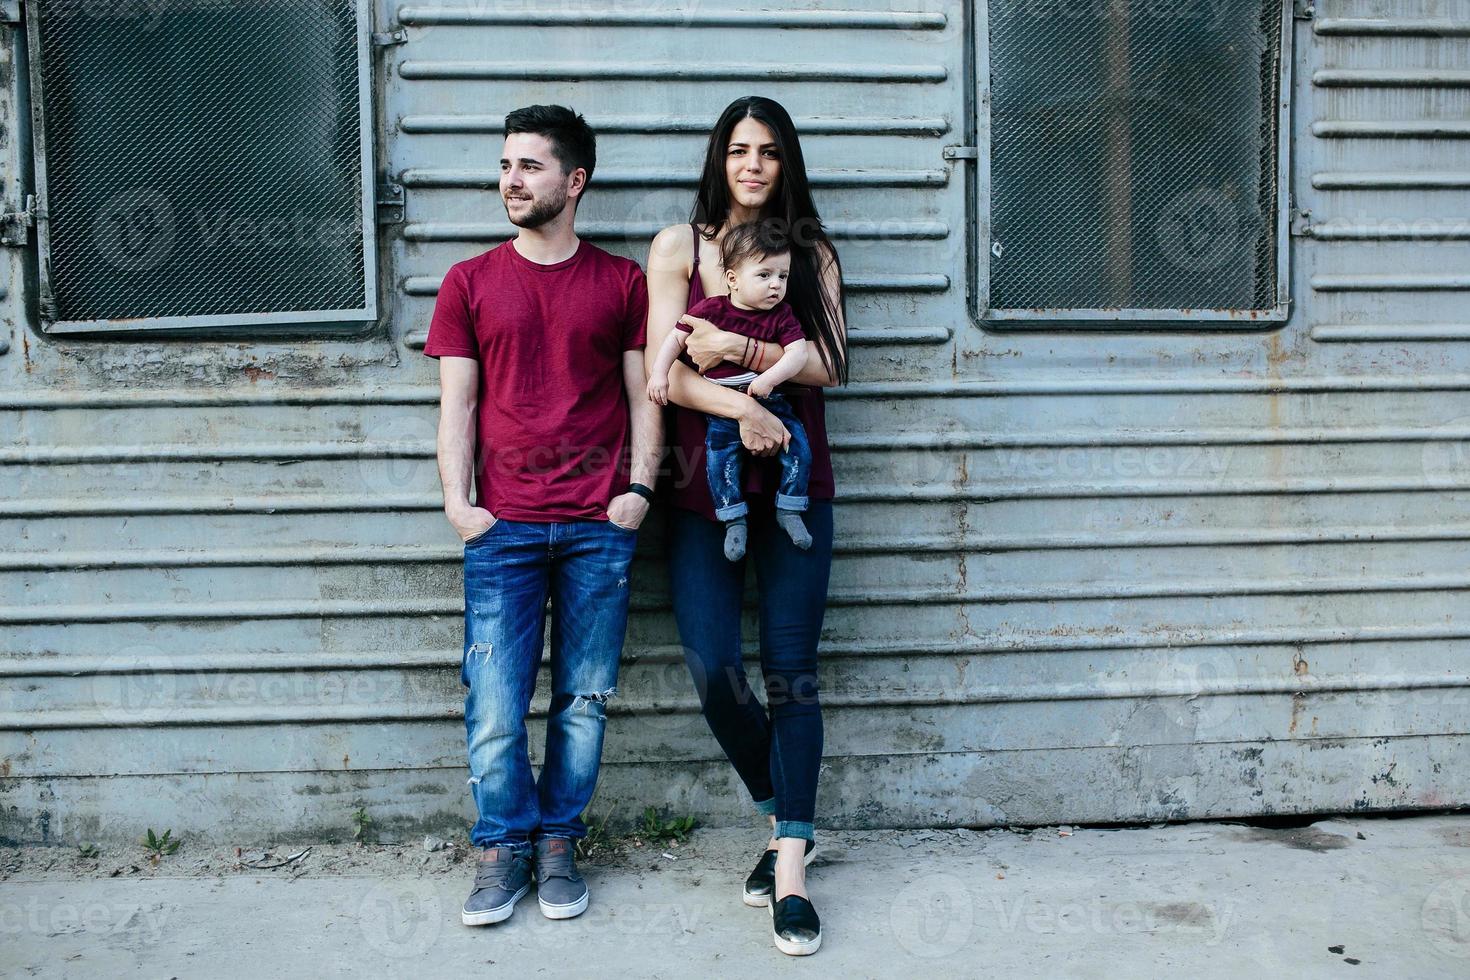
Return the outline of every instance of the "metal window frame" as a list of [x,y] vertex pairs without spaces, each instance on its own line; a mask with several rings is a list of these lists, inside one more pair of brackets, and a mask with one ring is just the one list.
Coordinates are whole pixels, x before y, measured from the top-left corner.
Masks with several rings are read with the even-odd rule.
[[372,0],[355,0],[362,230],[364,306],[340,309],[79,320],[55,320],[48,313],[56,308],[51,283],[48,193],[44,129],[43,58],[40,41],[38,7],[45,0],[24,0],[28,54],[39,294],[40,330],[49,334],[141,332],[216,331],[220,328],[263,327],[271,331],[333,327],[358,329],[379,319],[375,202],[374,119],[372,100]]
[[1262,309],[1138,308],[1106,309],[1066,308],[1044,309],[1020,308],[993,309],[990,304],[991,183],[990,158],[992,134],[989,33],[990,0],[975,3],[974,39],[977,104],[976,164],[974,169],[977,203],[977,243],[974,266],[976,276],[975,315],[982,326],[997,330],[1051,330],[1061,326],[1084,329],[1185,325],[1195,328],[1233,328],[1286,323],[1290,315],[1291,105],[1293,70],[1294,0],[1276,0],[1282,6],[1277,81],[1276,290],[1274,306]]

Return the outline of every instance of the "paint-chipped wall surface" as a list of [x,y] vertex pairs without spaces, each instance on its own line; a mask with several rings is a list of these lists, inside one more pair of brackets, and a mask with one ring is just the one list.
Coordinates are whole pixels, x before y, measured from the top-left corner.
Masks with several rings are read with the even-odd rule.
[[[371,169],[370,320],[329,328],[313,321],[115,332],[46,329],[39,214],[4,219],[0,295],[0,838],[26,842],[137,836],[147,826],[216,839],[347,836],[360,809],[384,835],[465,828],[471,814],[461,714],[462,547],[443,517],[434,454],[438,373],[421,351],[439,280],[449,265],[504,240],[508,226],[496,190],[502,115],[521,104],[559,101],[583,112],[600,133],[598,169],[577,225],[593,243],[643,262],[655,230],[687,218],[708,128],[730,99],[754,92],[779,99],[796,118],[819,206],[842,254],[850,303],[852,382],[827,403],[837,482],[837,550],[821,655],[827,743],[817,822],[834,827],[1155,820],[1335,810],[1400,810],[1470,804],[1470,622],[1465,621],[1470,493],[1470,0],[1283,0],[1279,148],[1260,164],[1285,166],[1280,264],[1286,319],[1182,316],[1168,323],[984,317],[988,276],[1019,247],[992,240],[991,129],[1009,118],[992,101],[991,30],[1002,0],[853,0],[820,4],[448,2],[380,3],[360,19]],[[626,819],[652,804],[718,824],[749,819],[745,798],[699,713],[669,610],[661,513],[640,534],[629,633],[594,812]],[[0,202],[20,215],[40,176],[26,22],[37,5],[0,1]],[[1131,222],[1140,248],[1165,217],[1131,214],[1110,182],[1098,206]],[[1036,0],[1030,13],[1052,29],[1090,4]],[[1147,167],[1139,143],[1108,143],[1102,166]],[[118,31],[151,29],[127,17],[166,16],[168,2],[114,9]],[[258,205],[288,215],[301,189],[282,185]],[[1208,18],[1215,4],[1132,5]],[[1151,29],[1138,12],[1124,34],[1142,51]],[[1135,57],[1120,43],[1098,60],[1105,73]],[[539,759],[546,678],[530,730]]]

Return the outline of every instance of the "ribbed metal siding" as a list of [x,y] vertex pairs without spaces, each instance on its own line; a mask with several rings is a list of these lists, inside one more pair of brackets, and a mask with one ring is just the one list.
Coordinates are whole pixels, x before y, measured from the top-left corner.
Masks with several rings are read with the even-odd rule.
[[[500,239],[505,219],[494,193],[499,111],[531,101],[567,101],[600,127],[603,159],[579,223],[598,244],[642,259],[651,232],[685,216],[706,128],[729,98],[755,90],[782,100],[794,114],[853,288],[854,385],[829,403],[839,485],[839,542],[823,656],[828,735],[821,811],[829,825],[1110,820],[1465,803],[1467,624],[1455,617],[1470,580],[1461,557],[1470,521],[1470,477],[1455,449],[1470,437],[1470,375],[1459,345],[1366,336],[1325,345],[1324,324],[1453,323],[1464,299],[1464,247],[1298,238],[1294,320],[1281,331],[1138,334],[998,333],[975,328],[966,317],[964,169],[951,170],[940,149],[964,141],[963,16],[957,4],[909,16],[877,2],[860,10],[741,15],[706,8],[572,15],[402,10],[409,40],[386,54],[379,111],[389,172],[408,188],[405,224],[388,237],[389,329],[367,340],[184,346],[39,340],[14,291],[5,301],[15,347],[0,363],[8,442],[0,462],[0,668],[1,834],[27,838],[132,837],[145,825],[234,837],[345,831],[359,803],[386,829],[460,825],[468,813],[459,709],[459,550],[438,511],[433,366],[416,353],[442,270]],[[1465,86],[1332,85],[1336,69],[1466,70],[1467,38],[1340,33],[1345,19],[1384,15],[1381,6],[1318,2],[1318,21],[1297,28],[1296,192],[1312,223],[1371,223],[1414,206],[1441,220],[1455,211],[1454,192],[1313,191],[1312,174],[1470,169],[1463,139],[1329,139],[1323,125],[1431,125],[1437,135],[1466,118]],[[656,526],[641,541],[633,621],[596,810],[622,812],[661,802],[715,821],[741,818],[742,797],[694,705],[671,624]],[[1331,276],[1429,276],[1436,289],[1331,289]],[[1461,6],[1425,3],[1393,17],[1470,20]],[[755,66],[720,56],[755,49]]]

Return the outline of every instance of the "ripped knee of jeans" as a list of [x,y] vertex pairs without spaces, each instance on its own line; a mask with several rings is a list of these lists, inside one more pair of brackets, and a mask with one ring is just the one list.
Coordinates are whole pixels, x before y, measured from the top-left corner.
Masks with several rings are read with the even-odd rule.
[[578,713],[586,713],[590,710],[601,716],[605,716],[605,710],[608,700],[617,694],[617,688],[613,687],[601,692],[584,693],[575,695],[570,706],[572,711]]

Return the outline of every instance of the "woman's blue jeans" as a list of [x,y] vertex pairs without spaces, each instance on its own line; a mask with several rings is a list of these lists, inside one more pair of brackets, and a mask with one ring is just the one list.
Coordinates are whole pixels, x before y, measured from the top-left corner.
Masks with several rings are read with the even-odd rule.
[[814,542],[809,550],[798,549],[776,523],[770,504],[750,510],[748,556],[754,562],[758,589],[759,647],[766,699],[763,709],[748,681],[741,654],[741,615],[746,563],[724,558],[724,525],[688,511],[673,509],[670,520],[670,576],[673,607],[685,654],[708,725],[761,812],[776,816],[776,836],[812,839],[816,791],[823,746],[823,728],[818,692],[818,644],[825,612],[833,542],[832,504],[827,500],[813,500],[805,518]]
[[[626,629],[629,598],[628,574],[638,534],[605,521],[533,523],[502,520],[464,546],[465,637],[461,679],[468,690],[464,709],[472,794],[479,814],[470,837],[474,846],[524,846],[538,837],[581,838],[587,833],[581,817],[597,783],[605,725],[605,703],[614,693]],[[548,595],[551,600],[551,692],[542,773],[533,781],[525,722],[541,662]]]

